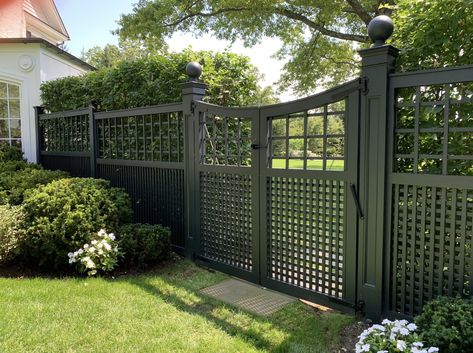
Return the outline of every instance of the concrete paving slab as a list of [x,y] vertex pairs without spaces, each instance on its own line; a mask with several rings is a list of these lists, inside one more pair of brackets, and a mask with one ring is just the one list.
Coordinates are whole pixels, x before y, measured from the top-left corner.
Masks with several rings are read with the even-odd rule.
[[202,294],[209,296],[240,308],[262,316],[267,316],[281,309],[287,305],[298,299],[262,287],[239,279],[232,278],[223,281],[217,284],[201,290]]

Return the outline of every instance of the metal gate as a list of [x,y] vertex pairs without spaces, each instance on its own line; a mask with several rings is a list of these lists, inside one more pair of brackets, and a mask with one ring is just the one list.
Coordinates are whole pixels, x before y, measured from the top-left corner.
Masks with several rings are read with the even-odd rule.
[[225,108],[200,102],[196,102],[195,115],[200,120],[195,126],[196,140],[195,183],[198,238],[197,257],[211,267],[283,292],[330,305],[340,304],[354,306],[356,302],[357,215],[363,217],[357,198],[359,106],[359,82],[353,81],[342,86],[302,100],[260,108]]

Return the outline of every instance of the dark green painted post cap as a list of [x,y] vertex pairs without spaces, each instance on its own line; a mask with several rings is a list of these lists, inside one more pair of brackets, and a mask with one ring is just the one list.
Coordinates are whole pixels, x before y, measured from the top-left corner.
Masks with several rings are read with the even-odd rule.
[[394,29],[394,24],[391,18],[385,15],[381,15],[372,19],[368,25],[368,34],[373,42],[375,47],[384,45],[387,39],[389,39],[393,33]]
[[202,66],[197,62],[191,62],[187,64],[186,69],[186,74],[188,75],[189,79],[189,81],[198,81],[198,80],[202,73]]

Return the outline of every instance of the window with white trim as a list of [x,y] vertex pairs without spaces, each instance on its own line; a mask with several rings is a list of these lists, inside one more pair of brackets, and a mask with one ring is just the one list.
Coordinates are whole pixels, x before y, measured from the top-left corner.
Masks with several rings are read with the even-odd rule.
[[10,145],[21,146],[21,126],[20,103],[20,86],[15,84],[0,81],[0,142],[8,142]]

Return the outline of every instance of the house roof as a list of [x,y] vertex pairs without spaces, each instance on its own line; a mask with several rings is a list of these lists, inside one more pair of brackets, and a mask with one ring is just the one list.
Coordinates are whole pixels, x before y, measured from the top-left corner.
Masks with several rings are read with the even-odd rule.
[[3,44],[39,44],[53,51],[57,54],[66,58],[74,62],[78,65],[86,70],[95,71],[96,69],[95,67],[80,59],[75,56],[52,44],[44,39],[40,38],[0,38],[0,45]]
[[64,24],[54,1],[55,0],[24,0],[23,4],[23,8],[26,13],[32,16],[33,19],[39,20],[42,25],[45,25],[52,29],[62,36],[65,40],[69,40],[70,38],[66,28]]

